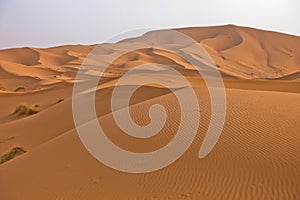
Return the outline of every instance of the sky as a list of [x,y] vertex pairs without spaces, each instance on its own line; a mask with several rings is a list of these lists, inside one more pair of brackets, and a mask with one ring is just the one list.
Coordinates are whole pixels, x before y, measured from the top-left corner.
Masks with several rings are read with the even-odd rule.
[[196,0],[86,0],[0,0],[0,49],[29,46],[30,47],[47,47],[68,44],[95,44],[104,42],[108,39],[123,32],[144,28],[156,28],[154,29],[166,28],[221,25],[232,24],[282,32],[300,36],[300,11],[300,0],[208,0],[208,1]]

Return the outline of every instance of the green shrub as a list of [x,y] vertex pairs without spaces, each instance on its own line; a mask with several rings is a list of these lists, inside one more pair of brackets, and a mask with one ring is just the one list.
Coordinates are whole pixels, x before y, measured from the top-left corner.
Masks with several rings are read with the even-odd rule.
[[11,150],[0,157],[0,164],[1,164],[10,160],[17,156],[22,154],[26,152],[26,150],[25,150],[21,147],[15,147],[11,149]]

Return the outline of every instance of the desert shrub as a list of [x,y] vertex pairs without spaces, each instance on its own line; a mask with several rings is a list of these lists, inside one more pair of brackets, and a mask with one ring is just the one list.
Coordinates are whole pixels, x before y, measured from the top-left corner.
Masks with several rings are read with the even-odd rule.
[[1,83],[0,85],[0,90],[4,91],[5,89],[4,85],[3,87]]
[[30,106],[27,104],[23,103],[19,105],[18,105],[16,109],[15,108],[15,113],[16,113],[20,115],[32,115],[38,113],[38,108],[37,110],[38,105]]
[[64,101],[64,99],[60,99],[56,102],[59,103],[63,101]]
[[12,159],[16,156],[22,154],[26,152],[26,150],[25,150],[21,147],[15,147],[11,149],[11,150],[0,157],[0,164],[1,164],[8,161]]
[[23,90],[25,90],[25,87],[22,86],[17,88],[16,87],[15,92],[17,92]]

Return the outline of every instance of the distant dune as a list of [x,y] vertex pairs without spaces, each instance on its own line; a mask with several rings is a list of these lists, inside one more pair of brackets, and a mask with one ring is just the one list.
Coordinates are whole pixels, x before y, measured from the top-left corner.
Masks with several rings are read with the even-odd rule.
[[[0,165],[0,200],[28,199],[32,200],[61,199],[204,199],[262,199],[295,200],[300,199],[300,43],[300,37],[232,25],[226,26],[185,28],[176,30],[192,38],[204,47],[218,67],[223,77],[227,95],[227,112],[225,125],[221,137],[213,151],[204,159],[200,160],[197,156],[207,130],[211,115],[210,110],[211,102],[205,83],[191,68],[189,64],[177,55],[156,49],[144,49],[126,54],[114,62],[97,89],[95,102],[98,120],[110,139],[116,144],[126,150],[137,152],[146,152],[161,148],[173,138],[178,128],[180,119],[180,108],[175,96],[168,89],[155,85],[143,86],[135,92],[130,102],[130,110],[132,117],[138,124],[145,125],[149,122],[148,110],[151,105],[161,104],[166,108],[168,115],[167,123],[160,133],[154,137],[144,140],[133,138],[123,133],[114,122],[110,103],[111,95],[119,77],[125,72],[141,64],[157,62],[168,65],[179,71],[190,81],[199,100],[201,115],[201,119],[197,136],[188,151],[178,160],[162,170],[145,174],[129,174],[110,169],[93,158],[82,144],[77,134],[73,120],[72,109],[72,91],[76,74],[82,63],[95,46],[70,45],[43,49],[39,48],[19,48],[0,51],[0,156],[8,152],[16,146],[24,148],[26,152]],[[103,51],[98,53],[105,57],[113,54],[118,48],[120,44],[149,37],[150,32],[138,38],[130,39],[114,44],[101,44]],[[161,78],[167,80],[180,90],[180,86],[176,76],[165,76],[159,73],[160,68],[154,69]],[[22,115],[15,110],[21,104],[37,113],[25,110]],[[160,40],[171,43],[176,42],[166,36]],[[136,80],[144,78],[142,73],[131,77]]]

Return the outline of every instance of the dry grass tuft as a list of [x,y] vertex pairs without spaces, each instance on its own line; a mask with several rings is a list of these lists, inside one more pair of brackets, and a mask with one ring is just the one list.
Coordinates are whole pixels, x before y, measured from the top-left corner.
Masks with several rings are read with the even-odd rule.
[[17,113],[19,115],[32,115],[38,113],[38,108],[37,110],[38,105],[30,106],[28,104],[24,103],[21,104],[16,107],[18,108],[16,108],[14,113]]
[[26,150],[25,150],[21,147],[15,147],[11,149],[11,150],[0,157],[0,164],[4,163],[12,159],[17,156],[22,154],[26,152]]

